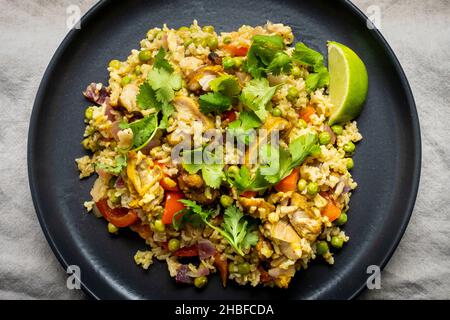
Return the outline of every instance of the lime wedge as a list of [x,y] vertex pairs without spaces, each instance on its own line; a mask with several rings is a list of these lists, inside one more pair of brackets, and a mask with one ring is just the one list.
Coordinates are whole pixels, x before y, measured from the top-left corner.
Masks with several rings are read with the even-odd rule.
[[365,65],[355,52],[346,46],[336,42],[328,42],[328,61],[330,77],[329,91],[330,101],[334,106],[331,112],[329,123],[331,125],[338,123],[349,121],[357,117],[360,113],[367,96],[368,88],[368,75]]

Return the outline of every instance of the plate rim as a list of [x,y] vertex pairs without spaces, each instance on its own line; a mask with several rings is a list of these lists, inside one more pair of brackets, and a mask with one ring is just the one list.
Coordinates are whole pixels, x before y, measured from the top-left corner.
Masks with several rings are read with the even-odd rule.
[[[407,104],[410,112],[414,145],[415,147],[413,169],[414,167],[410,195],[407,202],[408,206],[405,211],[406,213],[401,221],[401,227],[390,247],[379,264],[380,270],[384,269],[394,253],[400,242],[405,232],[411,218],[417,197],[421,174],[422,150],[420,123],[416,105],[411,87],[404,71],[397,57],[387,41],[376,27],[368,30],[381,45],[384,51],[393,64],[407,97]],[[40,205],[36,189],[35,165],[32,160],[34,155],[34,147],[30,141],[33,141],[37,132],[38,122],[38,116],[42,109],[42,100],[46,92],[46,88],[48,85],[48,80],[61,56],[71,42],[73,37],[81,30],[76,29],[72,29],[66,35],[54,53],[43,75],[35,97],[29,124],[27,146],[27,154],[28,180],[34,208],[40,225],[46,239],[52,251],[65,271],[69,265],[60,251],[53,236],[50,233],[42,211]],[[113,0],[100,0],[89,9],[80,19],[81,25],[91,19],[96,12]],[[342,0],[343,5],[354,14],[357,18],[365,23],[370,19],[354,4],[349,0]],[[81,288],[88,297],[99,301],[100,297],[80,279]],[[363,283],[360,286],[348,299],[356,299],[364,290],[367,284]]]

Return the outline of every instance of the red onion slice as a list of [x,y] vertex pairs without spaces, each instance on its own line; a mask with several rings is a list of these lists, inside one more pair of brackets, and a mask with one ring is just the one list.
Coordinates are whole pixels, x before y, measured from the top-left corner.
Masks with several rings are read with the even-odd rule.
[[201,260],[202,260],[206,259],[214,255],[216,251],[215,247],[210,241],[205,239],[202,239],[198,241],[198,246],[199,256]]
[[188,267],[189,266],[181,264],[183,265],[180,265],[177,271],[176,278],[176,282],[181,283],[190,284],[193,282],[192,278],[187,275],[188,271]]

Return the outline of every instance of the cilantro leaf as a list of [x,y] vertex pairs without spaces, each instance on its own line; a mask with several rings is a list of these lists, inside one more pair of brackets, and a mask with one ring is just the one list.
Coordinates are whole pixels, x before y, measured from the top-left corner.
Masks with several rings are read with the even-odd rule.
[[99,168],[111,174],[115,175],[119,175],[122,171],[127,165],[127,159],[126,155],[120,155],[115,157],[115,165],[107,165],[103,163],[100,163],[96,165]]
[[323,55],[319,52],[312,49],[308,47],[303,43],[300,42],[296,44],[296,45],[292,55],[292,59],[298,62],[307,66],[313,67],[316,72],[316,68],[319,68],[324,65],[324,59]]
[[254,137],[252,137],[250,133],[252,129],[257,128],[262,124],[258,117],[256,116],[254,112],[248,111],[244,111],[240,113],[239,118],[229,124],[227,130],[230,134],[234,136],[240,141],[248,145],[252,141]]
[[220,93],[206,93],[208,94],[201,95],[199,99],[200,111],[204,114],[208,114],[214,112],[220,113],[225,111],[229,109],[232,104],[232,100],[231,98]]
[[181,89],[182,84],[182,80],[180,75],[176,73],[171,73],[164,69],[160,69],[154,68],[149,72],[147,80],[151,87],[155,92],[156,100],[162,103],[170,103],[173,99],[175,95],[175,91]]
[[313,155],[320,153],[320,147],[318,143],[318,139],[317,135],[309,133],[310,134],[303,135],[299,137],[293,141],[289,144],[289,150],[292,158],[290,166],[291,170],[292,169],[301,165],[308,156]]
[[247,55],[247,59],[245,65],[246,71],[250,73],[254,78],[260,78],[266,74],[267,68],[275,58],[277,54],[283,51],[285,46],[282,37],[278,35],[257,35],[252,38],[252,44]]
[[174,107],[172,104],[164,103],[161,108],[162,114],[162,118],[160,122],[160,126],[158,126],[162,129],[166,129],[168,125],[169,116],[175,111]]
[[315,155],[321,152],[319,147],[317,135],[313,134],[307,134],[297,138],[290,144],[288,150],[280,146],[265,145],[265,152],[261,152],[262,160],[268,163],[262,163],[252,177],[247,167],[241,167],[237,174],[231,174],[227,172],[227,180],[230,185],[241,191],[262,191],[276,184],[290,174],[294,168],[298,167],[305,161],[308,156]]
[[244,166],[242,166],[238,174],[231,174],[227,172],[227,179],[228,183],[234,187],[236,187],[239,191],[243,191],[248,190],[251,184],[252,184],[252,180],[248,168]]
[[170,73],[172,73],[174,69],[173,68],[169,62],[165,59],[166,51],[161,47],[156,56],[154,62],[153,67],[159,69],[164,69]]
[[213,211],[204,209],[194,201],[184,199],[179,201],[186,206],[190,215],[195,214],[199,216],[204,223],[216,231],[224,237],[239,255],[244,256],[245,254],[243,250],[255,245],[258,241],[259,237],[256,228],[248,225],[249,223],[247,219],[245,219],[243,212],[239,210],[236,206],[232,206],[226,209],[224,213],[224,221],[221,228],[212,224],[209,220],[214,213]]
[[293,60],[310,67],[312,67],[313,71],[307,77],[305,81],[308,93],[323,87],[328,86],[329,82],[329,73],[327,69],[324,64],[324,58],[322,54],[308,47],[302,43],[297,43],[294,51],[292,55]]
[[136,98],[137,104],[140,109],[145,110],[151,108],[153,108],[158,109],[160,105],[159,101],[157,101],[156,97],[155,92],[150,85],[146,82],[139,87],[139,93]]
[[251,110],[253,110],[260,120],[264,121],[268,115],[268,111],[266,110],[266,106],[273,96],[277,90],[278,86],[270,87],[268,79],[262,78],[260,79],[253,79],[246,85],[242,91],[240,98],[242,103]]
[[223,171],[224,164],[205,164],[202,168],[202,176],[206,184],[212,188],[217,189],[219,188],[222,182],[224,176]]
[[251,246],[255,246],[258,243],[259,239],[257,228],[257,225],[255,224],[250,224],[247,229],[247,232],[243,240],[241,245],[243,249],[247,249]]
[[236,78],[236,77],[229,75],[226,74],[216,78],[209,83],[209,85],[212,91],[216,93],[220,93],[227,96],[232,97],[236,96],[240,93],[241,89],[240,90],[239,84]]
[[279,146],[277,147],[270,145],[266,145],[270,153],[267,157],[271,160],[267,165],[261,166],[259,170],[261,174],[268,183],[274,184],[278,183],[290,169],[291,161],[289,152],[284,148]]
[[291,59],[286,53],[282,52],[278,52],[270,63],[267,68],[267,71],[275,75],[278,75],[282,73],[289,73],[292,68],[292,61]]
[[317,73],[310,73],[307,77],[305,81],[306,86],[307,90],[308,93],[314,91],[318,88],[321,88],[328,85],[330,79],[328,70],[324,67],[321,67]]
[[157,131],[158,127],[158,123],[157,114],[153,114],[131,123],[127,126],[132,129],[133,135],[133,143],[132,148],[137,151],[141,149],[146,146],[154,136]]
[[[190,174],[194,174],[201,171],[203,179],[208,186],[215,189],[218,189],[223,181],[224,175],[223,171],[224,165],[223,163],[215,163],[214,157],[211,153],[207,154],[213,163],[207,163],[203,162],[203,154],[202,150],[194,150],[192,151],[185,151],[183,154],[183,161],[182,165],[185,170]],[[194,158],[194,153],[199,152],[202,157],[201,163],[195,163]]]
[[248,222],[244,217],[243,212],[233,205],[225,210],[224,216],[223,229],[227,233],[229,237],[225,237],[236,251],[236,252],[242,256],[244,255],[243,249],[247,248],[254,245],[258,242],[258,236],[254,229],[249,231]]
[[264,178],[263,176],[258,169],[252,177],[248,168],[244,166],[239,169],[240,170],[238,174],[234,175],[227,173],[227,180],[230,185],[234,187],[241,192],[250,190],[251,191],[261,191],[267,189],[270,185]]
[[201,220],[207,221],[214,213],[214,211],[210,210],[205,210],[193,200],[192,200],[183,199],[178,201],[184,204],[184,205],[194,213],[201,217],[203,219]]

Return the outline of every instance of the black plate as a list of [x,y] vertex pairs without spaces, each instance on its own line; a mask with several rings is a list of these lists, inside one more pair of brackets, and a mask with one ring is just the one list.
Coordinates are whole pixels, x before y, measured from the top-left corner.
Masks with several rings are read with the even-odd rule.
[[[401,238],[409,220],[414,204],[420,176],[421,147],[419,124],[413,98],[406,78],[394,54],[378,31],[367,29],[365,16],[349,2],[324,0],[281,2],[267,0],[151,1],[102,1],[86,14],[82,21],[82,30],[70,32],[57,51],[46,72],[37,95],[31,120],[28,145],[29,180],[37,215],[49,243],[63,266],[80,265],[83,290],[93,298],[208,299],[278,299],[353,298],[364,289],[367,276],[366,270],[369,265],[385,266]],[[367,104],[357,122],[365,139],[358,145],[353,173],[359,187],[352,198],[349,222],[345,228],[352,241],[335,257],[336,263],[331,267],[319,261],[313,263],[308,270],[298,273],[288,290],[242,287],[232,284],[222,289],[217,276],[211,279],[206,290],[198,291],[189,287],[180,287],[169,277],[165,263],[156,263],[146,272],[134,265],[133,256],[136,250],[145,248],[144,243],[131,233],[122,232],[119,238],[107,234],[105,222],[84,213],[83,202],[88,199],[93,180],[79,182],[74,159],[85,154],[80,144],[84,128],[83,113],[88,104],[80,93],[91,82],[107,82],[106,64],[113,58],[125,59],[132,48],[136,48],[148,29],[167,23],[174,27],[188,25],[196,17],[201,25],[212,24],[219,30],[233,30],[243,24],[254,25],[264,24],[267,20],[284,23],[293,27],[296,38],[325,53],[327,40],[334,40],[346,44],[357,52],[367,65],[370,82]]]

